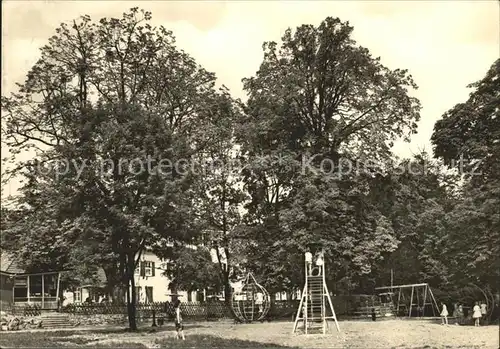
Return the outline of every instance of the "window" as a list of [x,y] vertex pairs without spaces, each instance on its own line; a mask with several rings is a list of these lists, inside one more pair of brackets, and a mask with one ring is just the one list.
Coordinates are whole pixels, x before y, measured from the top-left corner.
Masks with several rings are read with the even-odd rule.
[[145,261],[145,276],[154,276],[154,263],[152,262],[147,261],[146,263]]
[[27,297],[28,293],[27,287],[17,287],[17,285],[14,289],[14,298],[18,301],[27,301]]
[[30,297],[41,297],[42,295],[42,275],[31,275],[29,281],[29,293]]
[[53,275],[45,275],[43,276],[44,280],[44,284],[43,282],[44,290],[44,296],[47,297],[56,297],[57,295],[57,276]]
[[205,301],[204,297],[204,293],[202,291],[198,291],[196,294],[196,301],[199,302],[203,302]]
[[80,303],[82,302],[81,291],[79,290],[74,292],[73,291],[74,302],[76,303]]
[[18,301],[27,301],[28,293],[28,289],[27,285],[28,285],[27,277],[22,277],[18,276],[14,278],[14,298]]
[[140,275],[144,277],[154,277],[155,275],[155,263],[150,261],[144,261],[140,263]]
[[192,292],[187,292],[187,302],[192,302]]

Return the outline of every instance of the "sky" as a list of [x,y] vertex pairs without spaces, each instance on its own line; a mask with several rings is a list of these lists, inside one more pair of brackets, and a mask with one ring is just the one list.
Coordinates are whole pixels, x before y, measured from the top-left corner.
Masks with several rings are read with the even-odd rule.
[[[122,13],[135,6],[152,12],[154,25],[163,25],[175,34],[178,46],[190,54],[206,69],[216,73],[220,83],[228,87],[235,97],[244,98],[241,79],[255,74],[263,58],[262,45],[264,41],[279,41],[285,30],[303,24],[319,25],[327,16],[338,17],[343,21],[348,21],[354,28],[353,37],[358,44],[369,49],[373,56],[380,56],[383,64],[392,69],[400,68],[409,70],[420,88],[412,94],[421,100],[422,108],[418,134],[414,135],[410,144],[401,142],[396,143],[394,150],[397,155],[407,157],[424,149],[431,152],[430,139],[434,124],[444,112],[468,98],[470,91],[466,86],[484,77],[488,69],[499,56],[500,6],[498,1],[280,1],[151,1],[41,1],[3,0],[2,8],[2,96],[16,91],[16,83],[24,81],[26,73],[39,57],[39,50],[55,32],[60,23],[70,21],[86,14],[97,20],[103,17],[121,17]],[[2,197],[15,194],[19,186],[19,181],[13,181],[2,190]],[[2,144],[2,158],[7,155]],[[24,154],[22,159],[30,158],[30,154]]]

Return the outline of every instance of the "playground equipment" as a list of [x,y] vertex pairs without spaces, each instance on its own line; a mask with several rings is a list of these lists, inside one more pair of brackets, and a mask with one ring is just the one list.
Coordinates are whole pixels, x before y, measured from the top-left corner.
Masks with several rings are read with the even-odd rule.
[[[385,291],[390,290],[390,292],[386,292],[383,294],[392,294],[395,298],[397,293],[397,302],[394,310],[397,316],[401,314],[407,314],[408,317],[412,317],[412,314],[416,314],[417,317],[423,317],[426,313],[426,306],[431,308],[433,316],[435,316],[440,313],[439,308],[431,289],[427,283],[422,283],[418,284],[413,284],[393,286],[387,286],[374,288],[377,291]],[[408,299],[408,293],[411,289],[410,297]]]
[[[317,329],[321,329],[322,334],[326,334],[326,329],[329,327],[328,320],[333,318],[337,329],[340,333],[340,330],[332,302],[326,283],[325,276],[325,267],[324,252],[322,251],[317,255],[314,268],[313,265],[313,255],[309,252],[305,253],[305,283],[295,321],[292,333],[296,333],[299,322],[302,322],[303,328],[305,334],[310,334],[311,330]],[[327,315],[327,308],[329,308],[331,314]]]
[[232,305],[232,309],[235,315],[240,321],[245,322],[260,321],[264,319],[270,308],[270,297],[266,289],[257,282],[252,274],[249,272],[243,283],[242,289],[233,293],[231,305]]

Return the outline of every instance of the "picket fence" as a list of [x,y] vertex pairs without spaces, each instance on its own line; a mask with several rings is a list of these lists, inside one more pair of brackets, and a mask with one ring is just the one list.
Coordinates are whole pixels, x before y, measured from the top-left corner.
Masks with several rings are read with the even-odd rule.
[[[127,315],[127,305],[114,303],[93,303],[89,304],[71,304],[57,309],[43,309],[37,305],[3,305],[2,310],[18,315],[31,316],[36,316],[48,311],[56,311],[76,315],[88,316],[101,315]],[[182,302],[181,308],[184,318],[191,320],[202,320],[209,321],[221,319],[232,319],[234,316],[231,307],[223,302]],[[173,319],[175,312],[171,302],[156,302],[154,303],[138,303],[136,306],[136,317],[145,319],[152,318],[154,313],[157,318]],[[367,301],[371,301],[373,296],[361,295],[356,295],[352,296],[340,296],[332,297],[333,304],[337,315],[352,315],[361,307],[366,305]],[[294,300],[284,301],[272,300],[268,318],[273,319],[291,319],[298,308],[299,300]]]
[[[230,305],[223,302],[184,302],[180,304],[183,317],[187,320],[203,320],[207,321],[223,319],[230,319],[234,318],[233,312]],[[59,312],[77,315],[85,315],[89,316],[96,315],[127,315],[127,304],[105,303],[98,304],[71,304],[60,309]],[[139,318],[152,318],[154,313],[155,317],[160,318],[173,319],[175,312],[172,302],[155,302],[153,303],[138,303],[136,306],[136,316]],[[282,318],[291,319],[298,306],[298,301],[276,301],[272,302],[268,317],[277,319]]]

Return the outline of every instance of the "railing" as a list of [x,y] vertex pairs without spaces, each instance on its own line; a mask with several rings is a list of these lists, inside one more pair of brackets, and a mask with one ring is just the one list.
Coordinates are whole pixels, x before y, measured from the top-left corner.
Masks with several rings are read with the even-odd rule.
[[[188,321],[214,321],[226,319],[233,319],[234,317],[231,305],[218,301],[220,302],[185,302],[181,303],[181,310],[184,318]],[[87,319],[100,318],[112,318],[121,317],[126,318],[128,312],[126,304],[108,303],[92,303],[90,304],[71,304],[57,309],[60,312],[70,314],[78,318],[82,317]],[[136,306],[136,318],[140,321],[151,321],[154,317],[158,320],[173,321],[175,314],[174,308],[172,302],[157,302],[153,303],[138,303]],[[268,320],[292,320],[296,313],[299,305],[299,300],[293,300],[291,301],[272,301],[268,315],[266,316]],[[341,296],[332,298],[335,311],[337,316],[348,315],[355,315],[361,311],[364,314],[368,311],[358,304],[351,304],[355,307],[351,307],[348,300]],[[42,309],[39,304],[25,304],[14,304],[10,310],[13,314],[21,316],[37,316],[47,311],[54,311],[55,309]]]
[[10,306],[10,312],[14,315],[32,317],[41,315],[41,314],[43,310],[39,305],[35,304],[15,304]]
[[[185,302],[181,304],[181,309],[183,316],[186,320],[199,321],[209,321],[221,319],[230,319],[234,318],[231,306],[223,302]],[[127,315],[127,304],[105,303],[98,304],[71,304],[61,308],[59,311],[75,315],[84,315],[88,316],[97,315]],[[157,302],[153,303],[140,303],[136,305],[136,318],[153,318],[153,311],[156,317],[160,318],[173,319],[175,316],[175,311],[172,302]],[[268,316],[270,318],[282,318],[291,319],[298,306],[299,301],[277,301],[272,303]]]
[[[43,309],[40,302],[36,303],[21,303],[17,302],[10,306],[11,311],[18,315],[31,316],[35,316],[47,311],[57,311],[78,316],[111,315],[121,315],[126,316],[128,312],[126,304],[109,303],[71,304],[58,308],[57,301],[44,301],[44,305]],[[181,309],[184,319],[192,321],[210,321],[222,319],[232,319],[234,317],[231,305],[218,301],[213,302],[185,302],[181,303]],[[136,304],[136,317],[139,319],[148,319],[152,318],[154,313],[157,318],[162,318],[169,320],[174,318],[175,311],[171,302],[157,302],[153,303],[140,303]],[[368,313],[373,305],[366,306],[366,302],[362,301],[360,303],[359,297],[343,296],[332,297],[334,308],[337,316],[348,315],[356,315]],[[267,319],[283,319],[290,320],[296,314],[299,304],[299,300],[292,300],[288,301],[272,301]],[[5,304],[3,308],[7,310]]]
[[34,301],[30,300],[30,302],[24,301],[20,301],[16,300],[16,301],[12,306],[13,308],[18,309],[23,309],[27,307],[35,307],[41,310],[46,311],[57,311],[58,309],[59,302],[55,299],[53,300],[44,300],[44,302],[38,301]]

